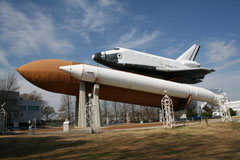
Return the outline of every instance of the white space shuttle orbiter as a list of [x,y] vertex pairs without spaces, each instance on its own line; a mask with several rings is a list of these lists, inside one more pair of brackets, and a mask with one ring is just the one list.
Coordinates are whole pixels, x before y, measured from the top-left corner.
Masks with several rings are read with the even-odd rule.
[[184,83],[192,84],[201,82],[205,75],[210,73],[214,71],[213,69],[201,68],[199,63],[194,61],[196,57],[200,47],[199,45],[194,44],[186,51],[180,56],[176,60],[163,57],[146,53],[124,48],[115,48],[111,50],[95,53],[92,57],[95,61],[99,63],[114,69],[135,73],[152,77]]

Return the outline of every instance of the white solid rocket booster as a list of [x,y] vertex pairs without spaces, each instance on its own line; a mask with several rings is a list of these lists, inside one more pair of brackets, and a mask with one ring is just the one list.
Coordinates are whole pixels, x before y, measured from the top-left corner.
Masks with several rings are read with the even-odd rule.
[[160,79],[150,77],[136,74],[132,73],[126,72],[110,69],[94,66],[83,64],[76,65],[62,66],[59,69],[82,81],[93,82],[93,83],[97,81],[100,84],[118,87],[128,89],[142,91],[147,92],[164,95],[166,90],[168,95],[180,98],[187,98],[191,95],[193,100],[203,101],[215,105],[220,105],[222,102],[223,96],[214,93],[206,89],[185,84],[178,83]]

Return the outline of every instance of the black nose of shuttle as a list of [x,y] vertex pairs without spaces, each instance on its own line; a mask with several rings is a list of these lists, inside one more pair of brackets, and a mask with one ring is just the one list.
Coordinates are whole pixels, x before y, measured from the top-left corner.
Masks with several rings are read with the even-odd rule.
[[92,55],[92,59],[95,61],[97,61],[101,60],[101,52],[97,52],[99,53],[96,53]]

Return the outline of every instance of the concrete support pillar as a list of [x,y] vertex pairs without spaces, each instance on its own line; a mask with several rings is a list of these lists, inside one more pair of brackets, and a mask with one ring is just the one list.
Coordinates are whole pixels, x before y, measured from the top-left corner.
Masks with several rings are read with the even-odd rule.
[[78,121],[78,116],[79,102],[79,95],[77,95],[76,98],[75,111],[75,127],[77,128],[79,126]]
[[80,82],[79,92],[79,96],[78,111],[78,128],[85,128],[87,127],[86,122],[86,103],[87,99],[86,94],[85,82]]
[[94,127],[98,130],[99,127],[100,129],[101,125],[100,110],[99,95],[99,84],[95,84],[93,90],[93,96],[92,103],[94,108],[93,111],[94,111],[93,118]]

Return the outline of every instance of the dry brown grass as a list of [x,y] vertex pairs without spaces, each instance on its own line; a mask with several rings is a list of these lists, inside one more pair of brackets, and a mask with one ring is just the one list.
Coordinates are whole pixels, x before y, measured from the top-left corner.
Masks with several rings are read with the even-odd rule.
[[178,159],[236,159],[236,160],[240,159],[240,123],[236,122],[231,123],[215,123],[208,126],[202,124],[190,126],[180,127],[173,129],[162,129],[164,128],[130,131],[110,131],[97,134],[86,134],[77,132],[66,134],[59,133],[53,134],[43,134],[29,135],[25,134],[21,135],[14,135],[0,136],[0,159],[171,159],[169,160]]

